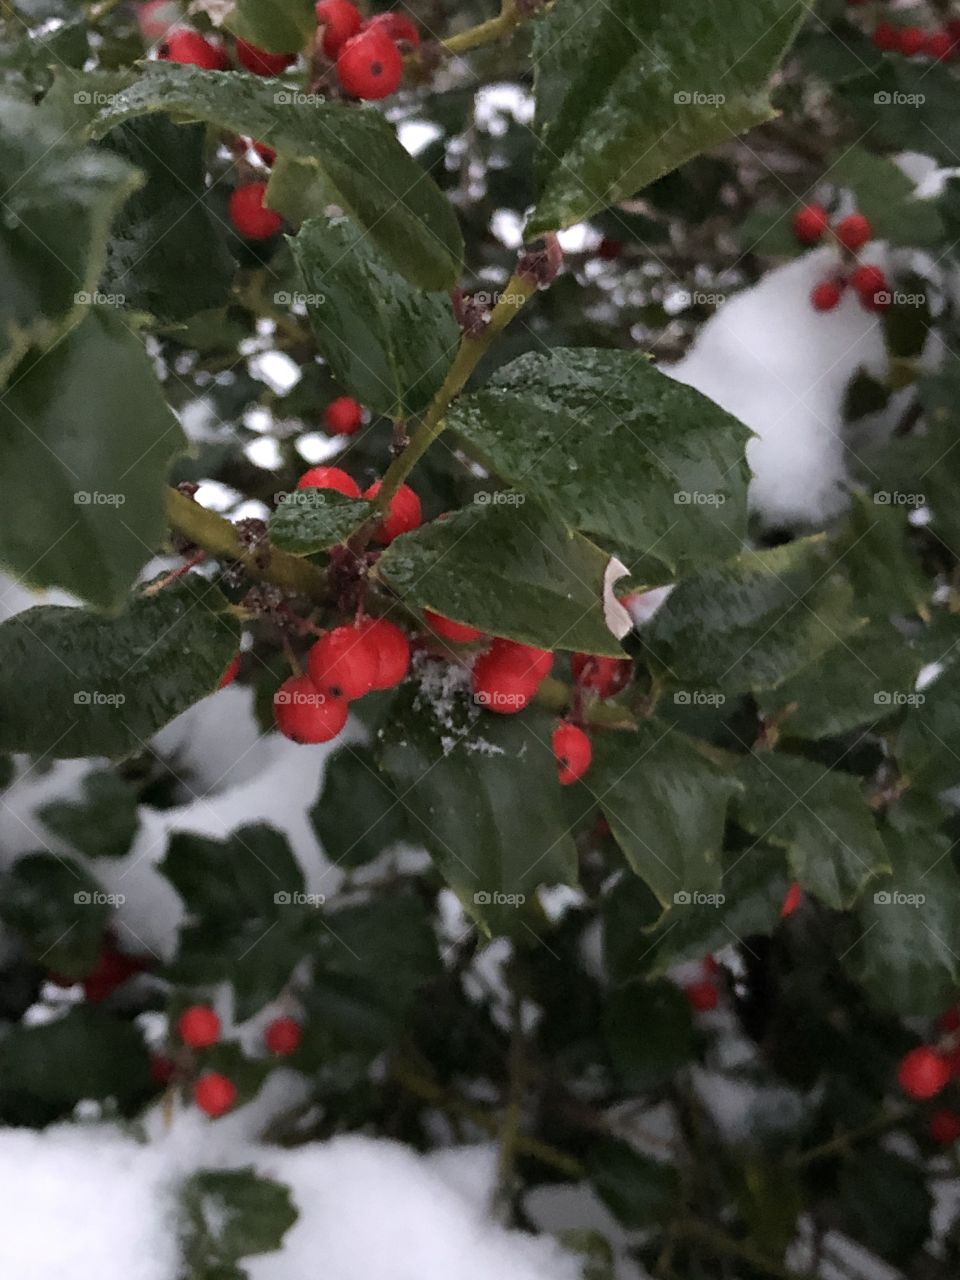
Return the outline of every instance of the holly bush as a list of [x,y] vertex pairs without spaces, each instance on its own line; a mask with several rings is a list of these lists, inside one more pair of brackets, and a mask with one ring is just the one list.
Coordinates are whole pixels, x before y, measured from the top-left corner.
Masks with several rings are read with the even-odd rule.
[[[531,1229],[530,1191],[573,1182],[601,1200],[617,1224],[618,1261],[602,1231],[564,1237],[594,1278],[631,1263],[662,1279],[886,1274],[947,1280],[960,1266],[960,1219],[933,1209],[960,1137],[960,909],[955,842],[960,761],[957,265],[960,18],[948,0],[915,4],[777,0],[533,0],[412,2],[380,15],[342,1],[9,0],[2,6],[0,561],[25,587],[58,590],[0,624],[0,760],[7,822],[0,896],[0,1122],[37,1129],[92,1113],[136,1133],[142,1117],[200,1108],[217,1125],[282,1069],[300,1082],[269,1141],[318,1145],[341,1133],[382,1134],[422,1151],[459,1141],[498,1144],[497,1214]],[[854,367],[836,423],[821,424],[845,460],[846,483],[830,512],[774,521],[748,499],[752,430],[666,369],[724,302],[802,254],[818,254],[806,324],[835,324],[838,360],[867,323],[886,355]],[[304,1206],[257,1169],[207,1167],[181,1185],[183,1277],[240,1277],[246,1257],[278,1248]],[[245,788],[198,781],[165,727],[178,718],[232,754],[224,699],[243,704],[272,744],[309,763],[308,828],[287,831],[275,813],[232,814]],[[218,808],[217,836],[185,819],[147,849],[143,824],[190,801]],[[149,919],[174,911],[176,943],[151,942]],[[136,902],[145,861],[162,907]],[[17,796],[49,781],[27,818]]]

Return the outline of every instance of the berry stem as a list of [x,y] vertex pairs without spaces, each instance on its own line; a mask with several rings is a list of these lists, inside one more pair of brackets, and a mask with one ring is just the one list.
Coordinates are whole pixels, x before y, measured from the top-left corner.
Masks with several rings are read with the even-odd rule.
[[510,34],[523,19],[523,14],[514,0],[503,0],[499,15],[440,42],[440,49],[451,55],[459,55],[498,40]]

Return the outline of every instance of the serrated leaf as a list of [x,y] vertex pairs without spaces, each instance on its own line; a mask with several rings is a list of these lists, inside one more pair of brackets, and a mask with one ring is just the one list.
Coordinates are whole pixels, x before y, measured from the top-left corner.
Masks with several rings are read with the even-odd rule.
[[335,491],[309,488],[286,495],[274,511],[269,522],[269,534],[271,543],[280,549],[294,555],[312,555],[344,542],[364,523],[372,509],[370,503],[351,499]]
[[659,559],[673,571],[739,553],[746,535],[748,470],[744,456],[749,430],[702,394],[662,374],[639,352],[560,348],[544,355],[528,354],[498,370],[482,390],[456,401],[447,419],[485,466],[537,499],[582,532]]
[[[359,224],[397,270],[423,289],[451,288],[459,275],[464,244],[451,206],[433,181],[399,143],[393,129],[379,112],[338,102],[298,101],[296,90],[279,87],[277,82],[234,72],[207,72],[191,66],[155,63],[135,82],[109,80],[108,105],[88,109],[87,122],[91,136],[103,137],[126,120],[158,111],[167,111],[177,120],[204,121],[268,144],[278,152],[266,202],[295,222],[322,213],[331,203],[339,206]],[[97,81],[63,76],[57,101]]]
[[75,139],[58,126],[54,114],[6,96],[0,100],[0,184],[5,214],[0,231],[0,259],[4,284],[0,313],[0,381],[5,381],[30,347],[48,348],[87,312],[88,300],[97,288],[104,263],[110,221],[141,180],[136,170],[118,158],[90,148],[78,148]]
[[0,508],[0,560],[34,586],[59,586],[101,607],[118,607],[136,576],[160,542],[167,528],[163,487],[170,458],[184,446],[183,432],[164,400],[142,345],[119,316],[104,307],[88,307],[86,318],[43,357],[27,357],[0,403],[0,464],[7,498]]
[[87,857],[120,858],[129,851],[139,828],[138,799],[135,789],[113,770],[101,770],[87,775],[83,782],[83,797],[78,800],[57,799],[37,809],[37,815],[48,829]]
[[605,621],[603,607],[604,576],[610,558],[588,540],[565,527],[553,514],[521,494],[507,500],[463,509],[394,540],[380,558],[373,572],[408,604],[428,609],[490,633],[548,649],[558,648],[622,657],[623,653]]
[[566,227],[635,192],[701,152],[773,117],[766,86],[792,40],[803,14],[791,0],[761,0],[746,6],[736,0],[714,0],[706,9],[700,0],[619,0],[587,9],[577,0],[559,0],[538,24],[533,49],[541,195],[528,229],[530,235]]
[[135,165],[146,177],[146,185],[127,202],[114,223],[107,246],[107,260],[101,287],[105,293],[122,297],[125,307],[145,312],[165,321],[182,321],[201,311],[222,306],[227,302],[236,264],[228,249],[224,225],[212,215],[206,203],[205,131],[203,127],[178,127],[163,117],[150,117],[126,123],[107,137],[102,147]]
[[837,572],[835,559],[821,536],[799,540],[771,550],[747,552],[724,565],[708,567],[683,579],[641,634],[647,654],[665,669],[672,681],[691,687],[724,689],[728,694],[774,687],[856,631],[863,623],[854,613],[851,585]]
[[317,23],[313,0],[237,0],[236,6],[226,20],[226,26],[237,36],[268,52],[275,53],[296,53],[306,46],[307,40],[316,30]]
[[852,906],[867,885],[890,868],[871,810],[862,792],[858,778],[835,769],[826,770],[808,760],[772,752],[745,757],[737,770],[744,789],[733,800],[733,812],[740,826],[761,840],[785,847],[791,872],[800,885],[827,905],[838,910]]
[[595,738],[593,761],[586,780],[633,870],[648,884],[663,907],[695,893],[719,893],[722,872],[720,855],[727,805],[739,784],[701,754],[692,740],[658,720],[641,721],[634,732],[603,733]]
[[195,1172],[180,1185],[179,1194],[181,1219],[179,1237],[185,1259],[191,1268],[230,1268],[238,1259],[273,1252],[281,1247],[284,1235],[297,1220],[298,1213],[286,1186],[249,1168],[235,1169],[205,1169]]
[[370,861],[391,845],[406,838],[408,833],[407,811],[381,771],[372,750],[365,747],[348,745],[339,749],[330,759],[325,771],[323,790],[310,812],[310,819],[329,859],[337,865],[349,868],[360,866]]
[[109,904],[96,893],[97,883],[74,861],[43,852],[21,856],[0,879],[0,918],[6,926],[24,938],[34,959],[48,971],[78,980],[92,971],[100,952],[109,913]]
[[443,382],[458,347],[460,335],[448,293],[423,291],[410,285],[358,224],[347,218],[317,219],[307,220],[290,244],[305,292],[307,310],[319,346],[339,384],[371,410],[397,419],[422,413]]
[[239,642],[239,627],[220,592],[201,577],[190,575],[153,596],[136,598],[125,613],[108,618],[77,607],[39,606],[16,615],[0,627],[0,750],[23,751],[56,759],[83,756],[121,756],[142,749],[156,731],[201,698],[214,691]]
[[550,739],[553,721],[535,709],[507,717],[479,710],[464,696],[454,697],[434,711],[427,695],[413,692],[410,706],[390,719],[379,746],[380,761],[413,822],[411,830],[423,843],[470,914],[497,930],[514,930],[525,899],[542,883],[574,883],[577,871],[576,851],[562,805]]

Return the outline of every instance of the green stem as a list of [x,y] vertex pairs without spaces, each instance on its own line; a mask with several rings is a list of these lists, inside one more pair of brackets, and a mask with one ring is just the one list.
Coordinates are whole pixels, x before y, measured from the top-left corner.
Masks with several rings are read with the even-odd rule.
[[171,528],[217,559],[240,561],[251,578],[269,582],[322,603],[330,600],[326,574],[313,563],[271,547],[259,547],[254,553],[240,543],[235,528],[230,521],[203,507],[176,489],[168,489],[166,495],[167,514]]
[[459,55],[487,44],[495,42],[507,35],[522,21],[523,17],[513,0],[503,0],[500,15],[450,37],[440,42],[441,49],[451,55]]
[[899,1112],[892,1115],[888,1114],[876,1117],[858,1128],[849,1130],[804,1151],[799,1152],[787,1162],[792,1168],[801,1168],[820,1160],[847,1153],[860,1142],[898,1127],[908,1118],[907,1113]]
[[[406,448],[388,467],[374,504],[380,516],[387,512],[391,500],[419,460],[444,430],[446,413],[452,400],[461,392],[480,360],[495,340],[537,290],[537,282],[528,276],[513,275],[493,310],[483,331],[476,337],[464,335],[450,370]],[[369,529],[358,531],[358,538]]]

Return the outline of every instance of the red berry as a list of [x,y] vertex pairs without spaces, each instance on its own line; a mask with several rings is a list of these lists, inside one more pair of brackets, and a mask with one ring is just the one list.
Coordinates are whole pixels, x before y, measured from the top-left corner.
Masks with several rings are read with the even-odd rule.
[[405,44],[414,49],[419,48],[421,42],[419,31],[413,22],[406,15],[395,12],[384,12],[371,17],[363,26],[363,30],[377,29],[384,32],[393,42]]
[[901,29],[898,35],[898,46],[899,52],[908,57],[912,57],[919,53],[924,46],[926,38],[921,28],[914,26],[909,26]]
[[367,100],[377,100],[387,97],[399,87],[403,74],[403,59],[396,45],[386,32],[376,27],[371,27],[348,39],[338,53],[336,61],[337,76],[343,90],[352,96]]
[[899,35],[896,29],[891,23],[884,21],[878,24],[873,33],[872,39],[875,46],[882,51],[889,52],[899,48]]
[[443,638],[455,643],[471,643],[481,638],[483,633],[479,630],[470,626],[449,619],[428,609],[423,610],[425,621],[435,633]]
[[286,1056],[295,1052],[301,1043],[302,1037],[302,1028],[297,1021],[289,1017],[281,1017],[270,1022],[265,1030],[265,1043],[270,1052],[279,1056]]
[[274,235],[282,226],[283,220],[280,214],[263,206],[266,184],[262,182],[254,182],[237,187],[231,194],[228,207],[231,221],[239,234],[250,240],[265,240]]
[[621,255],[623,251],[623,243],[615,239],[604,237],[597,248],[596,254],[601,260],[608,261],[612,261],[618,259]]
[[937,1027],[942,1031],[946,1033],[950,1033],[960,1030],[960,1006],[954,1005],[947,1009],[937,1018],[936,1023]]
[[193,1094],[196,1105],[209,1116],[216,1118],[229,1111],[236,1101],[237,1089],[231,1080],[219,1072],[208,1072],[198,1078],[193,1087]]
[[106,999],[119,986],[149,966],[144,958],[120,952],[113,944],[108,942],[100,952],[93,970],[82,980],[86,999],[92,1003],[99,1003]]
[[856,291],[863,306],[868,310],[877,311],[887,310],[891,302],[887,280],[881,268],[870,265],[861,265],[851,274],[850,283]]
[[187,1046],[198,1049],[208,1048],[220,1039],[221,1025],[219,1017],[211,1007],[206,1005],[195,1005],[186,1009],[178,1019],[177,1026],[180,1037]]
[[954,39],[949,30],[942,30],[929,33],[925,38],[923,52],[931,58],[937,61],[946,61],[951,57],[954,46]]
[[163,1055],[152,1055],[149,1064],[149,1075],[152,1082],[158,1085],[166,1085],[172,1078],[176,1070],[176,1066],[172,1059]]
[[813,203],[800,208],[794,215],[792,225],[795,237],[801,244],[811,245],[820,240],[829,227],[829,216],[826,210],[819,204]]
[[552,735],[552,748],[558,767],[558,774],[561,785],[570,785],[583,777],[590,765],[592,758],[592,746],[589,736],[579,727],[566,721],[556,725]]
[[837,239],[843,247],[853,252],[859,251],[872,237],[872,228],[868,219],[863,214],[855,213],[844,218],[833,228]]
[[835,280],[828,280],[817,284],[811,292],[811,302],[815,310],[819,312],[825,312],[833,309],[840,303],[845,283]]
[[190,30],[180,30],[169,34],[160,51],[159,58],[179,63],[193,65],[208,70],[223,70],[229,65],[225,51],[205,38],[200,33]]
[[255,152],[266,165],[272,166],[276,159],[277,153],[275,149],[261,142],[253,141],[252,145]]
[[329,434],[352,435],[357,431],[362,423],[362,407],[353,397],[343,396],[335,399],[327,406],[324,412],[324,424]]
[[793,882],[790,886],[781,906],[780,915],[781,919],[786,919],[795,912],[800,905],[802,900],[802,889],[798,882]]
[[294,741],[305,744],[321,743],[331,740],[343,729],[348,717],[347,701],[317,688],[308,676],[293,676],[284,681],[275,694],[273,702],[275,723],[280,732]]
[[235,46],[236,58],[243,68],[257,75],[268,77],[277,77],[296,60],[296,55],[287,53],[270,53],[244,40],[237,38]]
[[334,490],[349,498],[359,499],[361,495],[358,483],[347,473],[338,467],[326,466],[316,466],[301,475],[297,483],[297,490],[313,488]]
[[551,672],[554,661],[554,655],[551,651],[534,647],[503,637],[497,637],[492,641],[491,652],[497,654],[519,659],[524,663],[524,668],[538,686]]
[[315,7],[318,24],[324,27],[323,44],[324,53],[331,59],[335,59],[340,50],[347,40],[358,33],[363,21],[360,12],[350,0],[319,0]]
[[221,676],[218,688],[222,689],[232,683],[235,679],[239,671],[241,663],[241,655],[238,653],[233,657]]
[[378,667],[373,689],[384,690],[394,687],[402,681],[408,672],[410,663],[410,644],[404,632],[394,624],[383,618],[365,620],[359,626],[372,642],[378,656]]
[[478,658],[472,670],[472,688],[475,701],[486,709],[501,714],[514,714],[525,708],[536,693],[540,680],[529,656],[524,653],[521,647],[507,647],[495,641],[489,650]]
[[327,632],[312,646],[307,659],[309,676],[319,690],[352,701],[371,691],[379,672],[379,656],[375,641],[366,627],[340,626]]
[[603,698],[609,697],[623,689],[629,681],[634,667],[630,659],[619,659],[583,653],[575,653],[571,658],[571,670],[574,681],[582,688],[589,689]]
[[950,1080],[950,1066],[943,1056],[929,1046],[920,1046],[907,1053],[901,1061],[898,1068],[897,1077],[901,1089],[909,1096],[915,1099],[924,1100],[931,1098],[940,1092]]
[[713,1010],[717,1007],[719,996],[718,988],[714,982],[709,980],[702,980],[689,985],[685,989],[685,994],[692,1008],[698,1012],[705,1012]]
[[950,1109],[944,1108],[936,1111],[931,1115],[929,1122],[929,1132],[932,1139],[936,1142],[943,1145],[951,1145],[960,1140],[960,1114]]
[[[375,540],[383,544],[388,544],[401,534],[409,532],[419,527],[422,517],[420,498],[407,484],[402,484],[391,499],[388,514],[378,527],[374,536]],[[380,491],[382,481],[376,481],[364,491],[363,497],[371,501]]]

